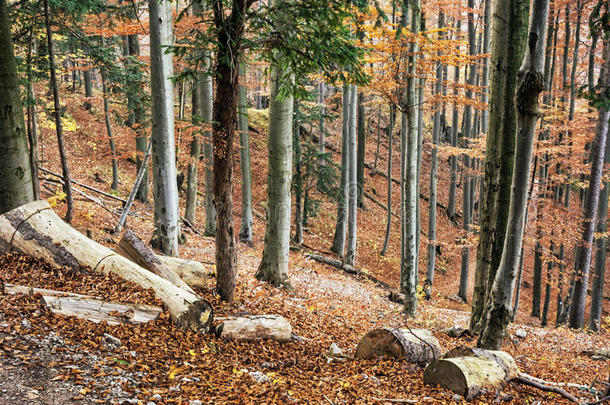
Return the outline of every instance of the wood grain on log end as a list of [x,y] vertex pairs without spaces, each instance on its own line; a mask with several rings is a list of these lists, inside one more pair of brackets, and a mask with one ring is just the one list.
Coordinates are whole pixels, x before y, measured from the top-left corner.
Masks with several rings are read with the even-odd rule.
[[424,366],[434,359],[440,356],[441,348],[436,338],[428,331],[424,329],[406,329],[384,328],[370,331],[365,335],[359,343],[356,349],[355,358],[368,359],[384,356],[391,356],[400,359],[404,359],[411,363]]

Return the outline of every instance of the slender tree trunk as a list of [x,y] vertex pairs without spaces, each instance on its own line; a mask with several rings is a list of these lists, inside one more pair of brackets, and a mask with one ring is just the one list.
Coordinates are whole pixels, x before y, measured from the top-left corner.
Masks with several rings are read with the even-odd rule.
[[364,168],[365,150],[366,134],[365,111],[363,100],[364,96],[362,92],[359,92],[357,96],[357,171],[357,179],[358,190],[357,199],[359,208],[365,208],[364,199]]
[[361,186],[358,182],[357,173],[358,156],[357,155],[357,123],[360,119],[357,115],[359,111],[358,104],[358,94],[356,85],[351,85],[351,94],[348,149],[349,149],[349,158],[348,171],[349,175],[348,190],[348,233],[347,248],[345,258],[345,263],[354,266],[356,259],[357,225],[357,216],[358,200],[359,196],[362,192]]
[[[65,218],[66,222],[70,223],[73,215],[74,206],[72,194],[70,172],[64,145],[63,136],[63,129],[61,119],[61,114],[55,63],[54,52],[54,42],[52,38],[52,31],[50,19],[50,14],[48,0],[44,0],[44,8],[48,48],[48,52],[50,71],[50,79],[54,102],[54,113],[58,145],[64,183],[63,188],[66,195],[67,209]],[[28,177],[28,182],[31,181],[31,173]]]
[[[402,163],[404,167],[403,190],[403,215],[402,219],[404,230],[402,240],[401,275],[401,290],[405,295],[403,311],[409,316],[414,316],[416,312],[418,299],[416,291],[417,281],[417,264],[418,260],[417,253],[417,206],[419,198],[417,180],[418,140],[418,132],[417,93],[416,84],[418,80],[416,74],[417,55],[419,48],[417,40],[410,42],[410,50],[408,60],[408,68],[407,85],[405,91],[402,108],[403,112],[402,122],[403,130],[403,149],[405,153]],[[421,13],[419,0],[411,1],[411,31],[415,34],[419,33]],[[403,5],[403,20],[405,20],[408,1],[404,0]]]
[[0,158],[0,213],[5,213],[24,204],[34,201],[34,197],[28,149],[28,144],[19,87],[19,79],[11,35],[11,28],[6,0],[0,0]]
[[[599,201],[606,143],[610,116],[610,107],[608,107],[607,102],[599,108],[599,114],[595,137],[591,149],[591,171],[588,190],[584,207],[582,230],[582,244],[579,248],[579,253],[576,260],[576,269],[579,273],[575,280],[574,291],[569,320],[569,327],[574,328],[582,328],[584,324],[585,308],[589,275],[591,266],[591,262],[593,239]],[[604,51],[605,61],[604,77],[600,79],[600,86],[607,89],[610,85],[610,44],[606,43]]]
[[387,133],[388,135],[388,142],[389,146],[388,159],[387,184],[387,213],[385,237],[383,247],[381,252],[381,256],[385,256],[389,245],[391,230],[392,206],[392,169],[393,137],[393,130],[395,118],[395,105],[390,105],[390,113]]
[[[428,240],[428,257],[425,283],[428,289],[428,294],[430,294],[431,287],[433,284],[436,255],[436,232],[437,188],[437,171],[438,167],[437,147],[439,143],[441,128],[441,106],[437,105],[434,113],[432,139],[432,147],[430,161],[429,195]],[[438,53],[439,60],[436,69],[436,81],[434,91],[434,95],[440,95],[442,90],[443,74],[443,69],[440,60],[441,52]],[[439,39],[443,40],[442,30],[444,26],[444,12],[440,10],[438,19]]]
[[[190,144],[190,152],[187,176],[187,183],[185,209],[185,219],[194,225],[196,222],[196,206],[197,196],[198,174],[198,168],[201,146],[199,140],[199,134],[195,132]],[[199,94],[196,83],[192,90],[192,115],[191,120],[193,125],[197,125],[201,122],[200,109]]]
[[[552,274],[555,264],[554,260],[550,260],[547,265],[547,274],[545,288],[545,297],[541,319],[541,326],[545,328],[548,324],[548,319],[550,303]],[[552,255],[554,255],[554,246],[552,242],[551,243],[550,250]]]
[[[491,35],[490,30],[491,26],[492,0],[485,0],[483,22],[483,36],[482,53],[486,55],[490,53],[491,43]],[[481,85],[484,90],[481,95],[481,100],[484,104],[488,102],[490,62],[490,58],[486,56],[483,60],[481,78]],[[488,133],[489,119],[489,109],[487,107],[481,111],[481,132],[486,135]]]
[[[589,330],[598,331],[601,325],[602,305],[605,274],[607,243],[608,236],[597,238],[595,246],[596,247],[595,256],[595,269],[591,293],[591,305],[589,319]],[[607,230],[608,201],[610,193],[610,182],[606,181],[600,193],[600,198],[597,216],[597,225],[596,232],[600,234],[605,234]],[[606,138],[605,155],[604,162],[606,164],[610,163],[610,142]]]
[[[108,95],[109,91],[107,87],[107,82],[105,69],[102,65],[101,70],[101,75],[103,98],[103,103],[105,123],[112,159],[112,179],[111,190],[118,190],[119,178],[117,157],[116,146],[114,140],[110,119]],[[102,37],[100,40],[100,46],[103,47],[104,43]]]
[[482,326],[483,314],[502,252],[507,222],[510,197],[510,179],[512,174],[516,125],[516,115],[514,99],[517,73],[523,56],[527,35],[527,19],[529,3],[522,0],[497,0],[494,5],[494,12],[492,42],[489,125],[486,142],[485,165],[480,210],[479,237],[472,304],[470,328],[473,332],[479,332]]
[[326,152],[326,130],[325,126],[326,110],[325,101],[326,91],[326,87],[325,82],[321,81],[318,86],[318,101],[320,105],[319,110],[320,117],[319,118],[319,149],[321,156],[319,164],[324,166],[325,160],[323,156]]
[[588,76],[588,89],[591,94],[594,91],[595,83],[594,84],[595,70],[596,66],[595,65],[595,56],[597,45],[599,38],[599,33],[596,31],[594,31],[591,36],[592,36],[591,43],[591,47],[589,52],[588,73],[587,78]]
[[[448,203],[446,212],[449,219],[453,220],[455,216],[456,195],[457,185],[457,178],[458,164],[457,155],[453,154],[450,157],[450,181]],[[459,114],[456,101],[453,105],[452,119],[451,146],[455,148],[458,146],[458,136]],[[454,68],[454,82],[459,84],[459,74],[460,76],[459,66],[455,65]],[[455,85],[453,93],[454,99],[457,99],[460,90]],[[461,32],[461,22],[459,19],[456,24],[456,31]]]
[[532,303],[531,316],[533,317],[540,318],[540,311],[542,284],[542,245],[538,240],[535,245],[534,258],[533,280],[532,293]]
[[[33,27],[30,29],[27,56],[27,109],[27,137],[29,145],[29,153],[30,167],[32,178],[32,187],[34,200],[40,199],[39,179],[38,168],[39,161],[38,134],[36,118],[36,100],[34,90],[34,79],[32,69],[32,52],[34,31]],[[7,95],[3,98],[10,100]],[[10,64],[6,63],[7,67]]]
[[380,151],[381,140],[380,135],[381,137],[381,106],[379,106],[377,118],[377,135],[376,150],[374,162],[374,170],[376,173],[377,169]]
[[286,96],[281,99],[278,98],[280,87],[287,73],[283,68],[272,64],[270,74],[270,95],[269,118],[268,156],[269,162],[267,188],[267,216],[264,247],[262,259],[256,274],[257,279],[268,282],[275,286],[290,285],[288,279],[288,270],[290,242],[291,188],[292,166],[292,130],[293,96]]
[[293,123],[293,131],[294,167],[294,180],[293,185],[295,197],[295,234],[293,240],[294,244],[300,247],[303,242],[303,183],[302,162],[302,158],[300,134],[300,122],[299,105],[298,100],[294,100]]
[[155,226],[154,237],[155,245],[160,248],[165,255],[172,256],[178,256],[178,235],[179,231],[178,196],[175,157],[173,86],[170,78],[173,74],[173,58],[171,53],[167,53],[166,46],[173,44],[171,3],[167,0],[149,0],[150,28],[152,123],[151,139],[152,145],[153,189],[154,203],[154,218]]
[[84,80],[85,96],[87,99],[84,104],[84,108],[87,110],[90,110],[92,106],[90,100],[92,96],[92,92],[93,88],[92,83],[92,76],[93,74],[91,69],[87,69],[83,71]]
[[[245,85],[240,84],[239,88],[238,113],[238,123],[240,139],[240,166],[242,181],[241,189],[242,193],[242,202],[241,221],[239,237],[242,242],[252,245],[252,228],[253,224],[252,209],[251,173],[250,156],[249,127],[248,122],[247,99],[247,91]],[[240,77],[245,78],[245,67],[243,63],[240,66]]]
[[349,138],[350,106],[352,101],[350,87],[344,84],[343,89],[343,107],[342,130],[341,168],[340,175],[340,193],[338,199],[337,219],[333,243],[331,250],[342,258],[344,254],[346,233],[347,229],[347,207],[349,196],[349,181],[348,176],[349,154],[349,148],[348,144]]
[[510,303],[513,294],[514,282],[519,262],[527,209],[527,191],[529,185],[533,145],[535,137],[535,131],[539,113],[539,95],[544,88],[544,80],[543,76],[546,32],[549,0],[534,0],[530,22],[528,46],[518,76],[518,83],[515,95],[515,100],[518,116],[518,127],[514,168],[511,189],[509,215],[501,260],[492,286],[491,299],[485,315],[485,324],[478,343],[482,348],[499,350],[512,314]]

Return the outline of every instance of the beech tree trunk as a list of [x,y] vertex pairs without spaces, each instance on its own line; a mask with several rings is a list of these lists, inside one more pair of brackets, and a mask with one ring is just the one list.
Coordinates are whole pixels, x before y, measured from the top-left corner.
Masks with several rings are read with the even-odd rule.
[[178,256],[178,235],[179,231],[178,194],[176,175],[174,129],[173,84],[170,79],[173,74],[173,60],[172,53],[168,53],[167,46],[171,45],[173,41],[171,3],[167,0],[149,0],[151,69],[152,127],[151,131],[155,230],[154,234],[155,244],[168,256]]
[[484,310],[502,253],[507,222],[510,197],[510,179],[512,174],[516,125],[516,115],[514,97],[517,75],[524,53],[527,35],[527,19],[529,3],[517,0],[497,0],[494,5],[494,16],[492,26],[492,42],[489,125],[488,135],[486,141],[485,164],[480,213],[479,233],[470,325],[470,331],[480,332]]
[[[252,244],[252,228],[253,224],[252,209],[251,165],[250,164],[250,148],[247,103],[247,91],[245,85],[240,84],[239,89],[238,120],[238,124],[240,140],[240,167],[242,184],[241,185],[242,199],[241,222],[239,236],[241,241],[251,246]],[[245,81],[246,77],[245,64],[240,64],[240,77]]]
[[70,171],[69,168],[63,140],[63,129],[61,119],[61,114],[55,63],[54,52],[54,42],[52,36],[52,31],[50,19],[49,3],[48,0],[44,0],[44,9],[46,30],[48,47],[48,51],[50,74],[50,82],[53,94],[54,104],[54,114],[56,129],[56,133],[63,177],[65,181],[63,187],[64,193],[66,194],[67,210],[65,218],[67,222],[71,222],[74,206],[72,194]]
[[393,151],[393,132],[395,117],[395,107],[392,103],[390,107],[390,114],[387,132],[388,138],[388,173],[386,177],[387,179],[387,208],[386,227],[384,243],[381,253],[381,256],[385,256],[389,245],[391,230],[392,208],[392,163],[393,159],[392,155]]
[[357,166],[358,162],[357,153],[357,122],[360,118],[357,118],[358,110],[358,93],[356,85],[350,85],[351,97],[349,119],[349,129],[348,152],[349,157],[348,172],[348,232],[347,249],[345,257],[345,263],[354,266],[356,258],[357,226],[357,218],[358,202],[362,193],[361,184],[358,183],[357,173],[358,171]]
[[544,88],[543,73],[549,0],[534,0],[530,22],[528,46],[518,76],[518,84],[515,96],[518,118],[518,132],[516,138],[516,150],[511,190],[509,214],[501,260],[492,287],[491,295],[485,315],[485,324],[478,343],[483,349],[500,349],[508,325],[512,318],[511,300],[513,295],[514,285],[520,258],[527,206],[527,197],[530,178],[532,155],[536,126],[539,114],[539,95]]
[[275,286],[289,285],[288,276],[288,270],[290,243],[291,191],[292,165],[292,133],[293,99],[292,95],[279,98],[279,91],[288,72],[278,66],[272,64],[270,72],[269,136],[267,141],[268,151],[267,214],[264,249],[262,259],[256,274],[256,278],[262,281],[266,281]]
[[[576,258],[575,269],[579,273],[575,280],[574,291],[570,311],[569,324],[570,328],[582,328],[584,323],[586,299],[591,263],[593,239],[600,195],[606,145],[610,115],[610,107],[608,107],[606,98],[605,103],[599,108],[599,112],[596,133],[591,149],[591,171],[588,190],[584,207],[582,229],[582,244],[578,247],[579,253]],[[600,78],[600,86],[606,89],[610,86],[610,45],[607,41],[604,51],[605,60],[604,77]]]
[[362,92],[358,92],[357,95],[357,132],[357,166],[356,170],[357,174],[357,179],[358,191],[357,198],[358,202],[357,204],[359,208],[365,208],[363,190],[364,192],[364,167],[365,153],[366,131],[367,130],[365,120],[365,107],[363,103],[364,95]]
[[40,200],[22,206],[0,216],[0,251],[7,252],[12,250],[42,259],[59,267],[65,266],[79,272],[84,267],[88,267],[92,273],[106,274],[113,273],[146,289],[151,288],[167,307],[173,320],[179,327],[195,330],[207,330],[212,322],[212,309],[208,302],[199,296],[178,287],[169,281],[149,271],[81,234],[58,217],[46,201]]
[[337,207],[337,219],[333,243],[331,250],[340,257],[344,257],[345,247],[345,242],[347,227],[347,217],[349,197],[349,180],[348,176],[349,156],[349,140],[350,106],[352,102],[351,95],[351,91],[349,86],[343,85],[343,106],[342,129],[341,167],[340,172],[340,186]]
[[360,341],[355,352],[355,358],[360,359],[371,359],[376,357],[391,356],[400,359],[404,359],[409,363],[416,364],[422,367],[439,357],[442,349],[438,341],[430,331],[424,329],[390,328],[384,328],[382,329],[375,329],[367,333]]
[[[450,181],[448,203],[446,212],[449,219],[453,221],[455,216],[456,195],[457,183],[457,174],[458,166],[457,155],[453,154],[450,157]],[[454,101],[452,115],[451,140],[451,146],[455,148],[458,146],[458,138],[459,112],[457,106],[457,102]],[[459,66],[455,65],[454,68],[454,81],[459,84],[459,77],[460,73]],[[461,33],[461,20],[458,19],[456,25],[456,31]],[[459,94],[459,90],[457,86],[454,88],[453,95],[456,99]]]
[[[119,178],[116,146],[114,140],[110,118],[108,92],[105,68],[102,65],[101,70],[101,75],[103,98],[103,104],[105,123],[112,159],[112,177],[111,190],[118,190]],[[104,41],[100,38],[100,46],[104,47]]]
[[19,79],[11,35],[11,29],[6,0],[0,0],[0,214],[7,212],[19,206],[34,200],[31,169],[29,159],[28,146],[19,86]]

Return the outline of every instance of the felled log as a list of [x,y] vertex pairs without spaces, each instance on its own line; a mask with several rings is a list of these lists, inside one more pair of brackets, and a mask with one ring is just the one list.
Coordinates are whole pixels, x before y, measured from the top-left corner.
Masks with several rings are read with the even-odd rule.
[[4,290],[6,294],[40,294],[46,304],[53,313],[69,316],[73,316],[86,319],[98,323],[106,320],[109,324],[132,323],[141,323],[156,320],[162,312],[161,308],[157,306],[128,304],[104,301],[85,295],[68,292],[22,286],[9,284],[4,284]]
[[113,273],[146,289],[152,289],[157,297],[164,302],[173,320],[179,327],[207,331],[212,322],[212,309],[209,303],[199,296],[176,286],[172,283],[125,258],[108,248],[84,236],[58,217],[45,200],[26,204],[0,216],[0,252],[8,252],[14,250],[37,258],[41,258],[60,267],[65,266],[78,271],[88,267],[92,272],[102,274]]
[[216,327],[216,335],[226,340],[247,341],[270,339],[281,342],[286,342],[291,340],[292,336],[292,329],[290,324],[286,318],[278,315],[250,315],[252,316],[220,318],[223,322]]
[[171,282],[175,285],[185,290],[195,294],[191,287],[170,268],[164,264],[154,252],[140,239],[132,231],[126,230],[123,235],[116,249],[117,253],[134,262],[140,266],[150,271]]
[[603,358],[610,359],[610,349],[605,349],[601,348],[603,349],[583,350],[581,353],[590,357],[592,357],[596,356],[600,358]]
[[392,356],[399,359],[404,359],[411,363],[416,364],[422,367],[440,356],[441,348],[438,341],[430,331],[423,329],[387,328],[371,330],[360,341],[356,349],[355,357],[362,359],[369,359],[382,356]]
[[159,255],[157,255],[158,259],[166,266],[170,268],[175,273],[191,287],[203,287],[205,284],[205,280],[207,277],[207,273],[203,264],[197,261],[174,257]]
[[429,364],[424,373],[424,383],[428,385],[439,385],[469,399],[473,398],[485,390],[496,390],[501,389],[510,381],[518,377],[520,371],[511,355],[501,351],[491,351],[474,348],[462,348],[451,349],[442,359],[435,360]]

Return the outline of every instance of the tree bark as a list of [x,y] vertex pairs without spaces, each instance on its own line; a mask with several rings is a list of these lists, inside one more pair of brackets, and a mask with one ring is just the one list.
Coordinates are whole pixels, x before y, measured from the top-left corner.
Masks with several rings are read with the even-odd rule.
[[288,320],[281,316],[277,315],[252,315],[245,317],[227,318],[222,320],[222,323],[216,328],[216,334],[224,340],[247,341],[251,341],[269,339],[281,342],[289,342],[292,338],[292,329]]
[[28,151],[28,144],[19,87],[19,79],[12,41],[10,24],[6,0],[0,0],[0,180],[0,214],[7,212],[19,206],[34,200],[34,196],[32,184],[32,175]]
[[357,170],[356,168],[357,176],[358,192],[357,197],[359,209],[365,207],[363,194],[364,188],[364,170],[365,150],[366,134],[365,111],[365,107],[363,103],[364,95],[362,92],[358,92],[357,95]]
[[151,75],[152,123],[151,139],[152,143],[153,188],[154,202],[154,220],[155,226],[154,237],[158,246],[164,254],[171,256],[178,256],[178,235],[179,231],[178,198],[175,157],[174,122],[173,85],[170,78],[173,74],[173,58],[171,53],[167,53],[166,47],[172,44],[172,22],[171,5],[168,0],[149,0],[150,26]]
[[390,107],[390,113],[387,131],[388,139],[388,172],[386,177],[387,179],[387,209],[386,226],[385,237],[383,247],[381,252],[381,256],[385,256],[389,245],[391,230],[392,206],[392,169],[393,137],[393,132],[395,116],[395,107],[392,103]]
[[355,358],[360,359],[372,359],[376,357],[391,356],[400,359],[405,359],[408,363],[415,364],[423,367],[439,357],[442,349],[438,341],[430,331],[424,329],[390,328],[384,328],[382,329],[375,329],[367,333],[360,341],[355,352]]
[[[251,164],[250,163],[250,146],[248,120],[247,101],[247,91],[245,85],[241,84],[239,85],[238,123],[240,140],[240,167],[242,184],[241,185],[242,199],[241,222],[239,236],[241,241],[251,246],[252,242],[253,225],[252,208]],[[245,66],[242,62],[240,65],[240,77],[245,79],[246,75]]]
[[346,263],[353,266],[356,260],[357,224],[357,219],[358,201],[362,192],[361,186],[358,182],[357,174],[358,170],[357,143],[357,123],[360,119],[357,117],[358,111],[358,91],[356,85],[350,85],[351,97],[349,119],[349,131],[348,152],[349,158],[348,171],[349,175],[348,186],[348,233],[347,248],[345,258]]
[[52,36],[52,31],[50,19],[50,14],[48,0],[44,0],[44,8],[45,20],[48,48],[50,75],[50,79],[54,102],[54,114],[59,153],[63,176],[65,180],[63,188],[66,195],[67,209],[65,218],[67,222],[71,222],[74,208],[70,178],[70,172],[67,160],[63,138],[63,129],[61,119],[60,105],[57,80],[56,75],[56,70],[54,54],[54,42]]
[[289,285],[288,276],[288,270],[290,243],[291,189],[292,167],[292,136],[293,96],[289,95],[279,98],[279,92],[288,72],[279,66],[272,64],[270,72],[269,136],[267,141],[269,162],[267,188],[267,216],[264,247],[262,259],[256,274],[257,279],[268,282],[275,286]]
[[544,89],[543,70],[544,66],[545,44],[549,0],[534,0],[530,22],[528,46],[518,76],[518,84],[515,95],[515,101],[517,109],[518,132],[516,138],[516,151],[511,189],[509,214],[501,260],[492,287],[491,295],[485,316],[485,324],[478,343],[482,347],[488,349],[500,349],[508,325],[512,318],[511,300],[514,288],[514,283],[520,258],[527,207],[527,197],[530,178],[532,155],[536,126],[539,114],[539,94]]
[[345,249],[345,242],[347,227],[347,207],[349,199],[349,181],[348,176],[349,154],[349,131],[351,96],[350,86],[343,85],[343,107],[342,130],[341,165],[340,174],[340,185],[337,208],[337,219],[333,243],[331,250],[340,257],[343,257]]
[[[458,164],[457,155],[450,155],[450,181],[448,203],[446,212],[449,219],[453,221],[455,214],[457,179]],[[455,148],[458,146],[458,136],[459,114],[457,106],[457,101],[454,101],[452,115],[451,142],[451,146]],[[454,82],[459,84],[459,66],[455,65],[454,68]],[[455,85],[453,93],[454,98],[457,99],[460,90]],[[461,33],[461,20],[458,19],[456,25],[456,31]]]
[[471,312],[470,328],[474,333],[481,330],[482,316],[501,257],[507,223],[510,194],[510,179],[512,174],[516,125],[516,115],[514,98],[517,74],[523,56],[527,35],[527,17],[530,3],[522,0],[498,0],[494,5],[494,12],[492,40],[489,128],[486,144],[485,165],[480,212],[480,229]]
[[[607,104],[607,97],[604,104],[600,107],[595,137],[591,149],[591,171],[588,190],[584,207],[582,229],[582,243],[579,247],[579,253],[576,259],[575,268],[579,273],[576,278],[572,303],[570,311],[569,324],[570,328],[582,328],[584,324],[585,309],[589,275],[591,266],[592,248],[599,201],[604,162],[604,158],[610,117],[610,108]],[[605,60],[604,77],[600,78],[600,86],[606,89],[610,86],[610,45],[607,41],[604,51]]]
[[[118,190],[119,178],[116,146],[114,140],[110,118],[108,94],[107,81],[105,69],[102,64],[101,71],[101,75],[103,98],[103,104],[105,123],[112,159],[112,177],[111,190]],[[103,47],[104,43],[103,39],[100,39],[100,46]]]

